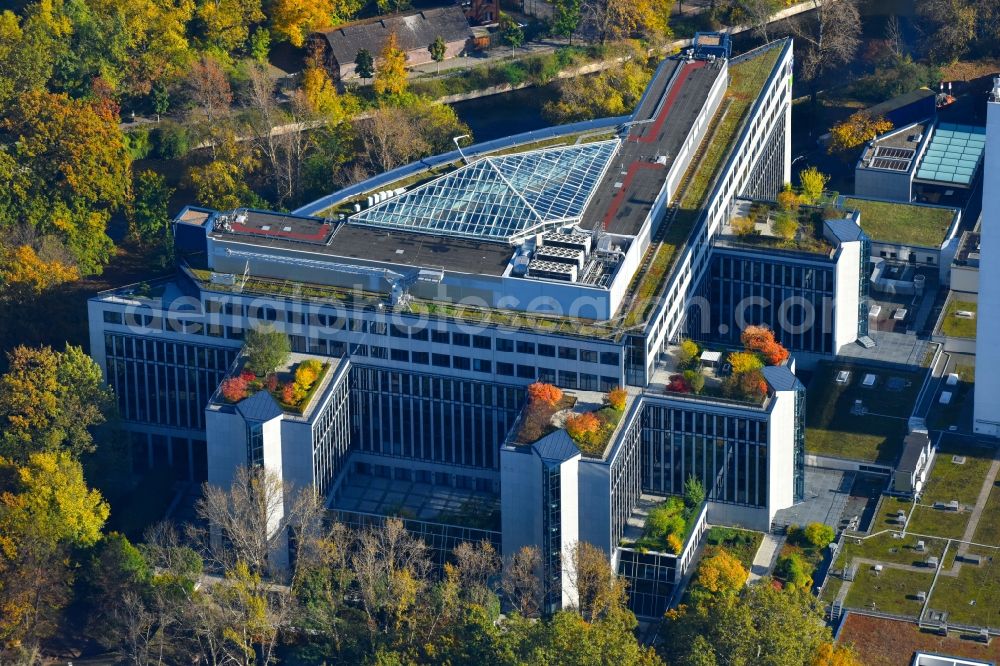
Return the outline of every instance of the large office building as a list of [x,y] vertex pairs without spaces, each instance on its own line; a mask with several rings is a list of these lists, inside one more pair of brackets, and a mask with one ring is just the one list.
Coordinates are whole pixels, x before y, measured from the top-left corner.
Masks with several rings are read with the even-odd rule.
[[[686,479],[699,478],[708,492],[699,525],[707,521],[767,528],[776,512],[802,497],[804,393],[791,363],[765,368],[761,392],[745,400],[706,389],[702,394],[676,391],[675,344],[688,335],[685,321],[694,298],[727,324],[733,294],[769,288],[773,309],[748,311],[796,352],[831,353],[861,333],[866,309],[857,216],[827,216],[810,253],[724,243],[725,230],[742,202],[773,199],[790,177],[791,40],[780,41],[730,59],[726,35],[701,35],[692,50],[662,61],[634,115],[556,131],[543,147],[514,136],[504,146],[475,147],[427,161],[435,171],[413,164],[334,194],[291,214],[246,209],[222,211],[188,207],[175,218],[178,253],[183,256],[176,277],[100,294],[89,302],[92,353],[114,388],[130,432],[135,471],[168,465],[188,479],[226,485],[237,466],[263,464],[298,485],[312,485],[348,525],[364,525],[392,514],[429,540],[442,557],[461,540],[492,540],[505,553],[538,545],[546,560],[546,596],[549,609],[574,601],[560,564],[575,541],[588,541],[601,547],[640,593],[633,603],[641,615],[661,614],[674,582],[691,561],[683,554],[646,553],[621,546],[623,535],[634,529],[642,503],[682,492]],[[218,399],[220,382],[239,371],[245,331],[272,326],[289,334],[294,363],[316,358],[326,369],[319,388],[301,409],[291,410],[264,389],[234,403]],[[552,383],[587,405],[603,392],[625,386],[629,401],[605,448],[583,451],[562,428],[532,442],[516,442],[528,385]],[[782,333],[779,300],[825,298],[838,307],[815,318],[828,333]],[[724,351],[736,339],[719,334],[697,336]]]
[[979,434],[1000,438],[1000,376],[994,372],[995,351],[1000,343],[1000,258],[1000,208],[997,204],[995,193],[1000,192],[1000,78],[996,78],[987,105],[987,119],[982,212],[979,249],[979,286],[976,340],[976,362],[977,378],[974,395],[974,431]]

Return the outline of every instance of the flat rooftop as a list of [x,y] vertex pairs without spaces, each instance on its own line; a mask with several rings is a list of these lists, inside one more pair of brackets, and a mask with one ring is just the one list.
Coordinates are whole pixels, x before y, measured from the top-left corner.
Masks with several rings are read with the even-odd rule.
[[257,247],[305,250],[335,257],[363,260],[416,267],[441,268],[464,273],[499,276],[503,274],[513,253],[512,246],[488,241],[395,230],[345,223],[331,223],[319,218],[289,216],[252,211],[251,215],[257,224],[268,221],[273,225],[288,220],[295,222],[291,228],[301,235],[325,235],[326,243],[305,243],[287,233],[281,234],[232,232],[218,229],[212,232],[213,237],[232,242],[248,242]]
[[898,172],[907,172],[911,170],[917,153],[921,144],[925,139],[925,135],[930,126],[929,121],[917,123],[894,130],[873,140],[870,145],[866,147],[862,157],[862,168],[884,170]]
[[704,60],[689,62],[673,59],[661,66],[640,103],[631,122],[627,136],[614,158],[614,162],[594,191],[593,197],[579,224],[589,230],[602,228],[611,233],[635,236],[652,208],[668,173],[688,137],[699,114],[703,109],[712,86],[721,74],[721,69]]
[[842,204],[845,208],[858,210],[860,214],[860,225],[864,231],[873,241],[933,248],[938,248],[945,240],[958,211],[952,208],[897,202],[881,201],[850,197],[843,197]]
[[942,183],[965,187],[970,185],[984,153],[986,136],[984,127],[978,127],[945,123],[940,123],[935,129],[928,146],[922,158],[915,176],[918,180],[936,183]]
[[954,259],[954,263],[958,265],[965,265],[978,267],[981,256],[980,244],[981,240],[980,232],[963,232],[958,250]]
[[220,213],[216,221],[213,233],[219,235],[224,234],[252,239],[255,244],[262,244],[272,239],[312,244],[322,244],[327,243],[335,226],[329,221],[317,218],[284,214],[276,212],[247,209],[240,209],[229,213]]

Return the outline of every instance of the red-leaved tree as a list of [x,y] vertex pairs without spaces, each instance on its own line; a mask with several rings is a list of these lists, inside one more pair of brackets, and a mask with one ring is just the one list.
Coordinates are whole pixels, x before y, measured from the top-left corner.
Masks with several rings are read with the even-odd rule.
[[686,393],[692,392],[690,386],[681,374],[676,374],[671,376],[665,390],[669,392]]
[[220,385],[220,392],[223,398],[231,403],[238,402],[247,396],[248,382],[241,376],[224,379]]

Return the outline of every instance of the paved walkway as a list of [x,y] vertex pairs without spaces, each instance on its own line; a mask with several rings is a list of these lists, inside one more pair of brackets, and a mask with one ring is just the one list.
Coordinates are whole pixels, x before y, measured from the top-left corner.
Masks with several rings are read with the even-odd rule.
[[765,533],[763,540],[755,556],[747,581],[748,585],[769,574],[785,541],[785,536],[780,537],[770,533]]

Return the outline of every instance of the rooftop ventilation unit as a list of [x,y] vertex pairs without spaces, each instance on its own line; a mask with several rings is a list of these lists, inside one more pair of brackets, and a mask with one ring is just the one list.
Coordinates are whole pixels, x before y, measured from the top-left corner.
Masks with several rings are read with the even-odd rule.
[[589,254],[592,247],[592,236],[576,232],[565,233],[553,231],[542,234],[541,239],[541,245],[551,247],[559,247],[582,250],[585,254]]
[[574,265],[536,259],[529,262],[528,273],[529,277],[543,278],[571,282],[577,282],[578,268]]
[[579,269],[583,269],[585,258],[585,253],[583,249],[579,248],[571,248],[555,246],[542,246],[535,251],[535,259],[575,265]]

